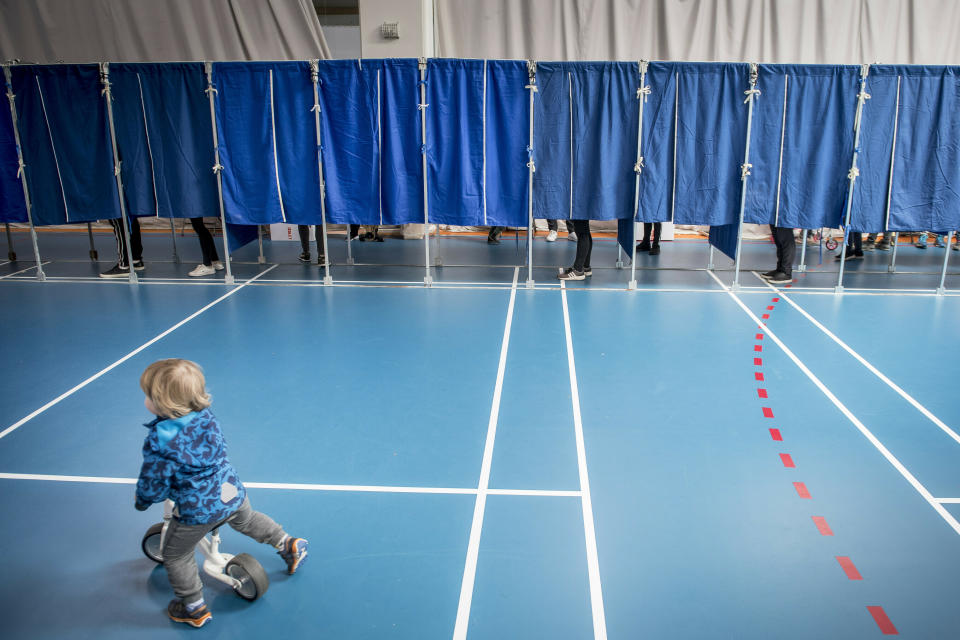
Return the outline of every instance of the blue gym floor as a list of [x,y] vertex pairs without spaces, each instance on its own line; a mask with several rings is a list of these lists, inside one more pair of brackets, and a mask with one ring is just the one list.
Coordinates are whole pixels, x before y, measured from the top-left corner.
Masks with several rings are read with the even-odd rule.
[[[636,291],[626,291],[630,268],[618,269],[612,240],[595,241],[592,279],[559,286],[555,269],[572,261],[574,243],[536,241],[534,288],[527,288],[523,240],[489,247],[483,237],[440,238],[442,267],[431,270],[437,286],[423,287],[423,241],[352,244],[355,265],[334,264],[335,287],[324,287],[318,266],[297,264],[298,243],[264,243],[266,264],[258,264],[256,242],[236,252],[234,287],[218,279],[185,279],[199,258],[195,238],[178,236],[179,264],[173,262],[169,235],[147,234],[142,285],[94,278],[114,256],[109,234],[95,235],[102,263],[89,261],[86,234],[39,234],[48,282],[33,279],[28,235],[16,233],[17,262],[0,265],[3,372],[0,377],[1,638],[156,638],[199,634],[219,638],[763,638],[952,638],[960,634],[960,406],[956,396],[960,275],[947,276],[947,295],[935,296],[944,250],[899,246],[895,274],[886,273],[890,255],[877,251],[847,266],[843,295],[833,294],[838,269],[832,253],[808,252],[809,272],[779,290],[763,284],[751,271],[773,268],[772,244],[747,242],[737,291],[730,261],[716,253],[716,271],[707,271],[708,245],[695,239],[665,243],[660,257],[640,256]],[[171,623],[163,610],[172,596],[164,571],[141,554],[140,539],[162,510],[134,511],[133,491],[147,419],[137,378],[148,363],[164,357],[185,357],[201,363],[236,466],[255,506],[310,542],[310,561],[292,577],[271,549],[224,528],[223,550],[256,556],[272,580],[266,596],[250,604],[219,583],[204,580],[214,619],[200,631]],[[331,256],[344,261],[343,236],[331,240]]]

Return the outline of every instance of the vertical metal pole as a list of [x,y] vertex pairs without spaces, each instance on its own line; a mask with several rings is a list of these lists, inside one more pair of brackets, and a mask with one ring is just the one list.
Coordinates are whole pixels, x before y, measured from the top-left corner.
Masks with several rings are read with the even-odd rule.
[[258,264],[265,264],[265,259],[263,251],[263,242],[262,225],[257,224],[259,256],[258,257]]
[[121,175],[120,163],[117,146],[112,106],[112,99],[111,84],[109,80],[109,63],[100,63],[100,79],[103,86],[102,94],[105,98],[107,110],[115,178],[124,234],[126,239],[126,248],[129,270],[129,280],[131,284],[137,284],[138,280],[134,266],[129,228]]
[[945,292],[945,280],[949,258],[951,251],[952,243],[954,235],[954,231],[950,231],[947,238],[946,247],[941,276],[940,284],[936,291],[937,295],[943,295]]
[[432,286],[433,280],[430,270],[429,225],[428,189],[427,178],[426,133],[426,109],[428,105],[426,101],[426,81],[427,59],[420,57],[419,62],[420,86],[420,102],[418,106],[421,116],[421,148],[423,179],[424,235],[425,265],[425,273],[424,282],[425,286]]
[[707,269],[709,270],[713,270],[715,266],[714,263],[714,253],[715,249],[711,243],[709,246],[709,253]]
[[[318,60],[310,60],[312,82],[314,93],[314,105],[312,109],[315,115],[315,124],[320,192],[321,218],[321,225],[324,267],[325,271],[324,280],[324,285],[331,285],[333,281],[330,275],[329,262],[325,196],[325,182],[323,170],[322,141],[320,122],[319,88],[319,69]],[[349,239],[349,225],[346,232]]]
[[752,116],[754,101],[760,92],[756,87],[758,76],[758,67],[757,63],[750,63],[750,89],[744,92],[747,96],[748,112],[748,118],[744,162],[741,168],[741,179],[742,183],[737,240],[735,259],[735,276],[731,288],[734,292],[739,289],[739,278],[741,258],[743,226],[747,188],[747,178],[750,174],[750,170],[752,166],[749,162],[750,143],[752,124]]
[[648,63],[645,59],[638,62],[638,68],[640,76],[640,85],[637,90],[638,110],[637,153],[637,159],[634,167],[635,177],[635,194],[633,214],[634,236],[631,249],[631,268],[630,279],[628,283],[628,290],[635,290],[637,286],[636,274],[637,238],[640,228],[640,224],[637,220],[639,213],[639,189],[644,160],[642,153],[642,134],[644,105],[651,90],[645,83],[645,78],[648,68]]
[[212,62],[205,62],[205,70],[207,81],[207,87],[204,91],[208,94],[215,159],[215,164],[212,169],[216,177],[219,207],[222,228],[226,270],[225,283],[229,285],[234,284],[235,280],[231,268],[231,260],[223,199],[222,184],[222,178],[221,174],[223,167],[220,162],[218,133],[215,112],[214,97],[217,93],[212,80]]
[[46,278],[43,269],[38,247],[36,231],[32,218],[32,205],[26,178],[26,165],[23,160],[22,150],[18,126],[18,120],[15,105],[15,96],[12,91],[11,76],[9,65],[2,65],[6,85],[7,97],[9,102],[18,158],[18,177],[20,178],[25,200],[25,204],[30,231],[32,245],[37,266],[37,279],[43,282]]
[[798,272],[806,272],[806,265],[805,261],[808,230],[803,228],[801,238],[801,256],[800,263],[798,266]]
[[535,283],[532,275],[533,261],[533,229],[534,225],[533,210],[533,177],[536,170],[534,158],[534,93],[538,91],[536,83],[536,61],[529,60],[527,64],[528,72],[528,83],[525,87],[529,92],[529,137],[527,149],[528,155],[528,237],[527,258],[528,276],[526,282],[526,288],[533,288]]
[[851,168],[848,174],[849,185],[845,208],[844,225],[844,245],[841,251],[841,258],[837,284],[835,289],[835,293],[840,293],[844,290],[842,284],[845,267],[847,245],[846,241],[850,231],[849,227],[852,211],[852,201],[856,179],[860,173],[857,165],[863,106],[866,100],[870,97],[865,90],[870,64],[861,65],[860,86],[855,123],[855,137]]
[[89,256],[92,261],[96,262],[98,258],[98,254],[95,247],[93,234],[92,231],[92,224],[88,221],[87,226],[89,245]]
[[888,267],[888,273],[894,273],[897,253],[897,249],[899,242],[899,232],[893,233],[892,244],[891,258]]
[[436,225],[434,237],[435,242],[434,265],[435,266],[439,267],[443,265],[442,258],[440,254],[440,225],[439,223]]
[[12,262],[16,262],[16,254],[13,247],[13,242],[9,223],[5,223],[5,228],[8,245],[8,259]]
[[173,251],[173,261],[176,265],[180,263],[180,258],[178,254],[176,242],[176,236],[174,218],[169,218]]

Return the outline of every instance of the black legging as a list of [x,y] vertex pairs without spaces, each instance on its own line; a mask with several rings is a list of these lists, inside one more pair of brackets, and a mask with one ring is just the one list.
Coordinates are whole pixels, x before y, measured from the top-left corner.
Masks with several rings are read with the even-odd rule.
[[[302,252],[306,254],[310,253],[309,235],[310,231],[310,225],[298,225],[298,232],[300,240]],[[318,257],[323,257],[322,236],[319,226],[315,236]]]
[[[554,219],[547,219],[548,230],[553,231],[558,231],[558,220]],[[564,221],[568,233],[573,231],[574,227],[570,219]]]
[[590,224],[589,220],[579,220],[572,220],[574,231],[577,235],[577,247],[575,261],[573,267],[575,271],[583,271],[590,268],[590,263],[593,243],[590,231]]
[[776,271],[782,272],[788,276],[792,275],[792,267],[795,257],[796,251],[793,228],[787,227],[780,227],[771,225],[774,241],[776,247],[777,261]]
[[219,258],[212,235],[205,225],[202,217],[189,218],[193,228],[199,239],[202,255],[203,264],[206,266],[212,266],[212,262],[219,261]]

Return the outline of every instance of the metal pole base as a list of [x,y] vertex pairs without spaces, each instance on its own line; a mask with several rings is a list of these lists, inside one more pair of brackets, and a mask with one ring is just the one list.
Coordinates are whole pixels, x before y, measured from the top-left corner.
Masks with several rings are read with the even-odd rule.
[[890,273],[895,273],[895,266],[891,265],[888,265],[887,272]]
[[424,285],[427,287],[432,287],[434,281],[432,277],[428,275],[424,277]]
[[938,287],[936,290],[936,295],[941,296],[943,296],[945,293],[945,288],[943,287]]
[[224,280],[225,284],[230,285],[236,284],[235,283],[235,276],[231,275],[227,275]]
[[834,290],[835,294],[842,294],[844,291],[844,287],[841,285],[837,285]]
[[627,289],[632,291],[637,289],[637,280],[630,280],[627,285]]
[[39,281],[46,281],[46,277],[45,274],[42,269],[38,269],[38,272],[36,278]]
[[619,269],[623,269],[624,267],[624,263],[622,260],[618,260],[615,264],[616,268]]
[[526,288],[531,289],[535,288],[535,281],[532,279],[527,279],[525,283]]
[[258,264],[266,264],[266,262],[265,257],[261,255],[261,256],[258,257]]
[[137,285],[139,284],[139,280],[134,270],[132,268],[130,271],[129,279],[129,283],[132,285]]
[[331,276],[325,276],[323,279],[323,284],[326,286],[330,286],[333,284],[333,280]]
[[353,257],[347,257],[345,264],[350,265],[354,265],[355,263]]
[[731,284],[730,289],[735,292],[740,290],[740,284],[737,282],[735,282]]

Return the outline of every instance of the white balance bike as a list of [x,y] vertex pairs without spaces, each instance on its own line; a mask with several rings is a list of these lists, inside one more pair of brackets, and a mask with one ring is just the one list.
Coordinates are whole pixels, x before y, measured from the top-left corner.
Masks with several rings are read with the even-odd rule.
[[[257,560],[247,553],[235,555],[219,552],[220,538],[218,525],[196,545],[204,556],[203,569],[205,573],[215,579],[228,585],[241,597],[250,601],[254,601],[265,593],[269,586],[269,580],[264,569]],[[172,500],[165,500],[163,522],[152,525],[146,532],[142,540],[141,547],[144,554],[154,562],[163,563],[162,552],[169,523],[175,504]]]

